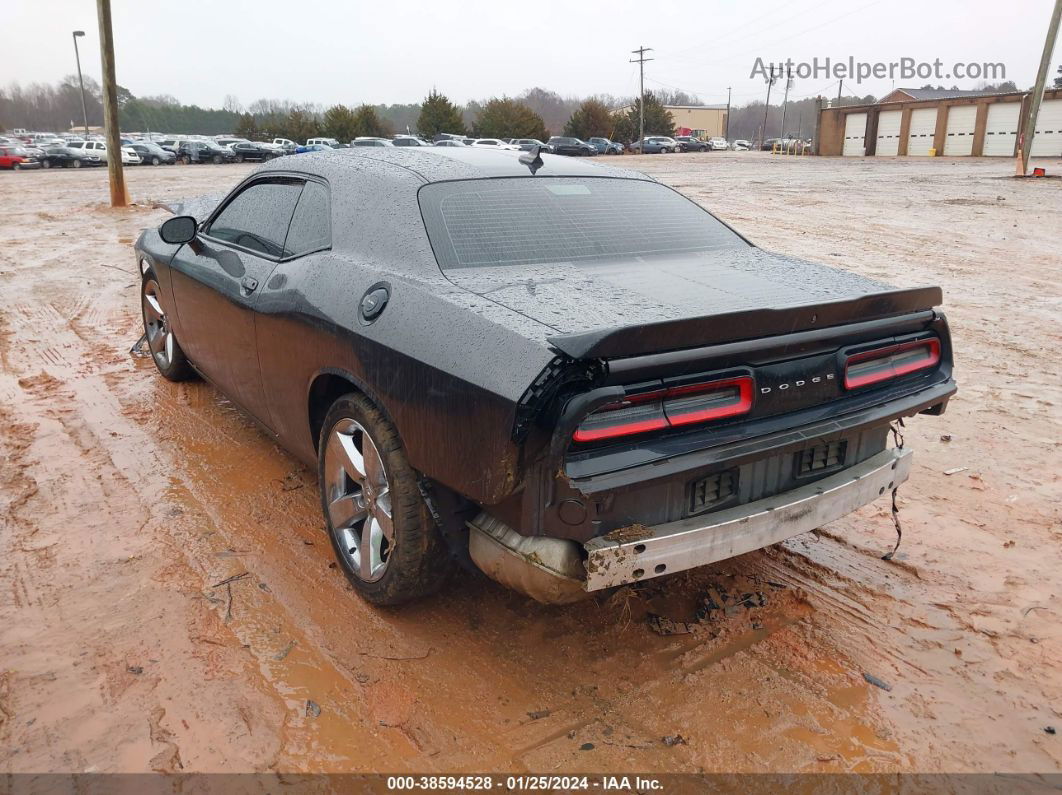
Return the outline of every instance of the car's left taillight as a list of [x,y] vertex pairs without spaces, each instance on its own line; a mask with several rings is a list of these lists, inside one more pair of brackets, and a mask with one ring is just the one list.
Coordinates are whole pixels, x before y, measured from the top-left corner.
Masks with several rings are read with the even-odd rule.
[[844,361],[844,385],[846,389],[855,389],[872,385],[915,372],[935,368],[941,360],[941,350],[939,338],[932,337],[882,347],[850,355]]
[[608,404],[590,413],[574,431],[573,440],[578,443],[594,442],[714,421],[746,414],[752,409],[754,383],[750,375],[725,379],[666,387],[645,392],[628,395],[621,400]]

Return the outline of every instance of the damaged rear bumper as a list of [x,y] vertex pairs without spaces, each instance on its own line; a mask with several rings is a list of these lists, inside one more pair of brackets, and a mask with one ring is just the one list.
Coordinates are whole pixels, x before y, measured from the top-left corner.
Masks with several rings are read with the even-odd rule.
[[470,552],[477,565],[494,579],[543,603],[571,602],[599,590],[695,568],[750,552],[810,531],[839,518],[872,501],[908,480],[912,456],[910,450],[891,449],[822,479],[776,495],[728,509],[650,527],[637,525],[620,529],[580,545],[575,541],[544,537],[524,537],[484,512],[471,522]]
[[870,502],[904,482],[909,476],[912,455],[910,451],[893,449],[884,451],[866,461],[804,486],[754,502],[702,516],[692,517],[645,529],[644,533],[618,531],[585,543],[587,553],[585,589],[593,591],[689,569],[734,557],[810,531],[839,518]]

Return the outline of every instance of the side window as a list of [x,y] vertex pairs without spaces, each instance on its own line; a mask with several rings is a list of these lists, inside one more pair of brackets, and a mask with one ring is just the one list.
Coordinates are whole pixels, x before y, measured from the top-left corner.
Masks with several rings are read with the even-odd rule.
[[231,200],[212,221],[206,235],[227,242],[273,257],[285,256],[284,239],[302,187],[298,180],[276,180],[252,183]]
[[318,182],[308,181],[305,185],[291,221],[284,248],[288,255],[300,255],[330,246],[330,203],[328,189]]

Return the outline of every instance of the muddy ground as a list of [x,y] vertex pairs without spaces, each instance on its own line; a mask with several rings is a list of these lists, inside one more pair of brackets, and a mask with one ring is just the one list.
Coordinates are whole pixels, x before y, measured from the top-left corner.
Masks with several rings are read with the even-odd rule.
[[[960,391],[944,416],[909,421],[905,442],[917,450],[912,480],[899,491],[905,540],[894,562],[880,560],[895,538],[885,499],[815,533],[706,569],[569,607],[540,607],[481,578],[464,577],[432,600],[399,610],[376,610],[355,597],[336,568],[321,524],[314,474],[286,455],[209,385],[168,383],[128,350],[141,333],[132,239],[166,216],[149,201],[225,190],[250,170],[238,165],[130,169],[133,209],[108,209],[103,171],[0,173],[0,770],[5,771],[928,771],[1060,771],[1062,715],[1062,541],[1060,476],[1062,185],[1052,180],[1015,182],[1009,160],[789,159],[749,152],[623,159],[688,192],[763,247],[820,260],[901,285],[941,283],[954,333]],[[706,594],[726,608],[692,621]]]

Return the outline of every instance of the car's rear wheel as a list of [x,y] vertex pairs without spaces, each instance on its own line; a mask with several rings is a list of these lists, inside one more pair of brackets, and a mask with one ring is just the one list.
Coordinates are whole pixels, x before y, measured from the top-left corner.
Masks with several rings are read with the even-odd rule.
[[142,283],[142,311],[145,333],[150,353],[157,368],[163,377],[171,381],[184,381],[194,377],[195,373],[176,339],[162,304],[161,289],[153,272],[149,270],[145,273]]
[[328,411],[323,424],[319,444],[318,467],[322,508],[332,545],[344,573],[361,596],[376,605],[396,605],[430,594],[440,587],[454,564],[418,486],[418,477],[408,461],[396,429],[365,396],[354,392],[338,399]]
[[235,159],[237,163],[243,163],[244,161],[244,157],[242,154],[238,154]]
[[220,164],[224,161],[221,155],[214,155],[212,158],[212,162],[215,164]]
[[41,167],[46,169],[51,167],[51,161],[47,159],[45,159],[41,161]]
[[79,159],[74,159],[71,164],[73,168],[81,168],[83,164],[81,160]]
[[161,159],[157,156],[153,156],[150,161],[152,166],[157,166],[161,164]]
[[12,170],[15,171],[21,170],[21,164],[17,162],[13,162],[11,166]]

